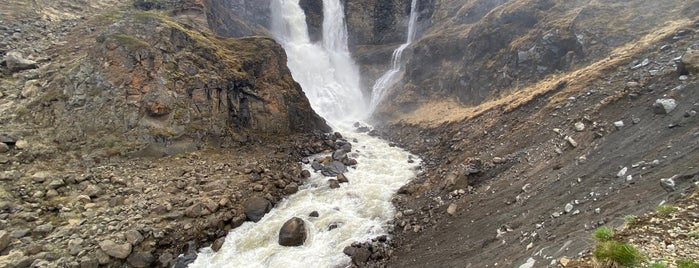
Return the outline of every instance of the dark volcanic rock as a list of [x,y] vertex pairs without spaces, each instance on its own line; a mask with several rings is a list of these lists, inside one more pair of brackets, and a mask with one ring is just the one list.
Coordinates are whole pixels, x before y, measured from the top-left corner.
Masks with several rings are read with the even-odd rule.
[[307,233],[306,235],[305,223],[302,219],[295,217],[286,222],[281,228],[279,234],[279,244],[283,246],[298,246],[303,245],[306,239]]
[[271,202],[265,198],[259,197],[254,197],[247,200],[244,205],[244,212],[248,220],[255,222],[259,221],[265,214],[271,210],[272,206]]
[[342,173],[347,172],[347,167],[341,162],[337,161],[333,161],[323,165],[321,172],[324,176],[327,176],[332,177]]

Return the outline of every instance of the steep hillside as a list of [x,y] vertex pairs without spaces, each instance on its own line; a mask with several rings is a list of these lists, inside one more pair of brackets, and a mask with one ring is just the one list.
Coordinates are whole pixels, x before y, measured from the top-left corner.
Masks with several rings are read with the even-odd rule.
[[[403,189],[395,202],[403,211],[396,217],[397,248],[387,263],[390,267],[423,267],[425,263],[447,267],[558,267],[562,262],[568,267],[588,267],[588,262],[567,262],[572,258],[589,255],[595,243],[590,233],[599,226],[621,228],[628,217],[654,211],[659,204],[672,203],[685,197],[672,222],[691,222],[672,236],[654,227],[654,221],[642,220],[630,231],[621,233],[625,241],[664,241],[664,245],[654,246],[641,242],[636,244],[649,262],[664,262],[673,266],[676,260],[697,258],[696,238],[691,236],[697,194],[689,197],[699,183],[699,122],[696,114],[699,109],[699,87],[696,57],[699,39],[698,21],[681,20],[667,23],[643,36],[633,43],[610,52],[609,56],[576,71],[562,72],[515,92],[470,108],[446,101],[439,105],[428,106],[383,129],[383,133],[398,145],[420,153],[425,159],[425,173]],[[677,106],[662,106],[673,101]]]

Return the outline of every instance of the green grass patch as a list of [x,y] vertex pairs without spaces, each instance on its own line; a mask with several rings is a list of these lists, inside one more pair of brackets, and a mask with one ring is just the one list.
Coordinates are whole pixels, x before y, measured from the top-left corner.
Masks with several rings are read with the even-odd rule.
[[128,48],[134,49],[139,48],[148,47],[151,45],[145,41],[144,41],[133,36],[128,35],[124,34],[115,34],[111,37],[120,45],[122,45]]
[[648,266],[650,268],[667,268],[667,265],[666,265],[662,263],[656,263],[658,262],[654,263],[653,263]]
[[696,260],[687,259],[683,259],[681,260],[677,260],[676,263],[678,268],[699,268],[699,262],[698,264]]
[[639,216],[633,215],[628,215],[624,217],[624,221],[627,226],[631,226],[637,223],[638,217]]
[[612,262],[625,267],[635,267],[642,262],[644,258],[638,250],[629,244],[616,241],[602,241],[604,242],[599,242],[595,248],[593,255],[597,260],[606,261]]
[[601,242],[608,241],[612,239],[614,235],[614,231],[608,227],[604,226],[597,228],[593,233],[593,235],[597,241]]
[[661,205],[656,208],[657,215],[665,217],[670,215],[673,213],[678,211],[678,208],[672,205]]

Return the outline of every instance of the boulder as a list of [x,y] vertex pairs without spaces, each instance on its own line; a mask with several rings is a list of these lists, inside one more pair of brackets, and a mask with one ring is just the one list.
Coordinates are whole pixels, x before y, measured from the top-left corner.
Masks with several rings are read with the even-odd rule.
[[11,237],[9,233],[8,232],[4,230],[0,230],[0,251],[1,251],[8,247],[11,241]]
[[668,114],[674,110],[677,106],[677,102],[673,99],[657,99],[653,105],[653,109],[654,113],[659,114]]
[[336,176],[338,182],[341,183],[347,183],[349,182],[346,176],[342,173],[341,173]]
[[283,192],[286,194],[293,194],[297,192],[298,190],[298,184],[294,182],[292,182],[284,187]]
[[689,48],[681,58],[681,62],[686,70],[686,73],[680,73],[686,75],[691,73],[692,74],[699,74],[699,50]]
[[347,172],[347,168],[346,165],[341,162],[337,161],[333,161],[326,164],[322,167],[321,173],[325,176],[327,176],[332,177],[342,173]]
[[309,217],[319,217],[319,213],[316,211],[312,211],[309,215]]
[[99,243],[99,247],[105,253],[110,256],[119,259],[124,259],[128,257],[131,253],[132,249],[132,245],[128,243],[118,243],[112,240],[106,240]]
[[5,153],[9,151],[10,149],[10,148],[6,143],[0,142],[0,153]]
[[340,184],[339,184],[338,180],[334,179],[330,179],[329,181],[328,179],[328,184],[331,189],[333,189],[340,188]]
[[334,160],[341,161],[346,158],[347,158],[347,152],[343,149],[338,149],[340,150],[335,150],[332,155],[332,157]]
[[224,244],[225,240],[226,237],[224,236],[225,237],[221,237],[215,240],[211,247],[213,251],[218,252]]
[[255,222],[257,222],[267,213],[271,210],[272,206],[270,201],[264,198],[260,197],[254,197],[247,200],[244,204],[244,212],[248,220]]
[[301,246],[305,242],[307,235],[305,227],[305,223],[301,218],[295,217],[286,222],[281,228],[279,234],[279,244],[283,246]]
[[304,178],[309,178],[311,175],[310,171],[306,170],[303,170],[301,173],[301,177]]
[[128,264],[129,264],[134,267],[151,267],[152,264],[155,260],[154,256],[151,254],[147,252],[133,252],[127,259]]
[[5,60],[8,70],[12,73],[18,72],[23,70],[34,69],[38,68],[37,62],[30,60],[26,59],[18,52],[8,52],[5,56]]

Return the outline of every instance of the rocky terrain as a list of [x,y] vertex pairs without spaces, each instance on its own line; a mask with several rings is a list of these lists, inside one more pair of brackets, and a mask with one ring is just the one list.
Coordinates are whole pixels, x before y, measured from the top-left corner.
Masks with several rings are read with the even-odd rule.
[[[358,242],[344,250],[356,266],[401,267],[599,267],[604,265],[590,256],[596,242],[590,234],[601,225],[617,229],[615,239],[635,245],[648,260],[675,267],[678,259],[698,260],[696,189],[699,178],[699,79],[699,6],[695,1],[419,0],[418,38],[407,54],[402,82],[394,85],[374,119],[381,126],[371,131],[422,157],[422,173],[401,189],[394,202],[398,209],[391,235]],[[269,37],[269,1],[216,0],[98,1],[0,1],[0,195],[0,267],[141,267],[182,265],[192,260],[194,249],[217,241],[245,220],[255,220],[286,195],[294,193],[307,175],[298,164],[304,157],[346,146],[338,135],[322,135],[330,129],[313,110],[287,68],[285,51]],[[388,67],[392,51],[404,41],[410,0],[378,1],[345,1],[351,50],[362,70],[365,88]],[[319,38],[322,19],[322,1],[302,0],[312,38]],[[316,170],[330,173],[329,166],[315,161]],[[668,212],[657,207],[672,204]]]
[[280,46],[266,36],[223,40],[208,30],[205,7],[200,1],[124,1],[1,1],[0,42],[1,71],[0,90],[0,267],[7,267],[133,267],[170,266],[192,260],[190,255],[177,259],[179,254],[210,244],[250,218],[248,200],[265,200],[269,208],[286,195],[294,193],[303,182],[300,162],[303,157],[335,148],[335,135],[319,135],[329,129],[322,118],[313,112],[305,96],[286,68],[286,57]]

